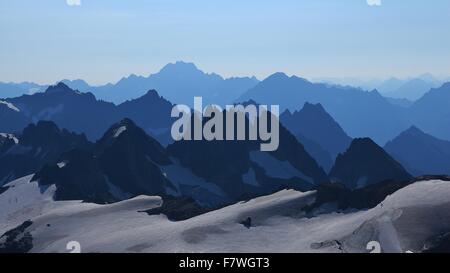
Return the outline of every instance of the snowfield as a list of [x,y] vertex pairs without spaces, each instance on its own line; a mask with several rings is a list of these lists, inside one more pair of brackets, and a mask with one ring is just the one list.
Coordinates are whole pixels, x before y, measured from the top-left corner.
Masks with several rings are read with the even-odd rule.
[[[450,231],[450,183],[438,180],[418,182],[399,190],[373,209],[340,213],[333,212],[310,215],[306,215],[301,209],[315,200],[315,192],[304,193],[291,190],[284,190],[274,194],[239,203],[180,222],[172,222],[164,215],[150,215],[141,211],[162,206],[162,198],[141,196],[129,200],[109,205],[100,205],[72,201],[56,202],[52,200],[54,187],[43,189],[38,187],[37,183],[30,183],[31,176],[7,184],[8,189],[0,195],[0,235],[29,219],[34,223],[26,229],[33,236],[33,247],[30,252],[69,252],[66,248],[67,242],[74,241],[81,243],[81,252],[370,252],[365,248],[370,241],[379,241],[384,252],[422,251],[429,241]],[[247,228],[241,222],[251,217],[251,227]],[[330,211],[329,208],[321,208],[322,212]]]

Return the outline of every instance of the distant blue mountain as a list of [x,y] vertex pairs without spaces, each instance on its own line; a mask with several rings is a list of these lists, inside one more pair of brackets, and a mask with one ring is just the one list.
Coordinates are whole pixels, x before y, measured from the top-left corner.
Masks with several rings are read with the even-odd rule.
[[352,140],[344,131],[340,126],[325,110],[320,104],[314,105],[306,102],[304,106],[300,111],[291,112],[287,109],[280,117],[280,121],[296,136],[300,143],[304,145],[306,150],[312,155],[325,170],[329,171],[332,166],[337,155],[345,151],[349,146]]
[[432,74],[424,74],[413,78],[403,79],[392,77],[385,80],[364,80],[352,78],[328,78],[320,79],[317,81],[335,85],[359,87],[365,90],[371,90],[376,89],[384,96],[388,98],[403,99],[414,101],[418,99],[431,89],[437,87],[446,81],[436,79]]
[[157,90],[160,95],[174,103],[192,105],[194,96],[202,96],[204,104],[210,104],[212,103],[222,105],[229,103],[257,84],[258,80],[253,77],[233,78],[225,79],[216,74],[207,74],[200,70],[192,63],[178,62],[167,65],[158,72],[147,77],[132,75],[123,78],[115,84],[108,84],[103,86],[95,87],[89,86],[84,82],[80,80],[74,81],[65,81],[66,84],[72,88],[85,92],[89,91],[96,95],[97,98],[119,104],[128,100],[137,98],[145,94],[147,91],[152,89]]
[[0,82],[0,99],[3,98],[10,98],[20,96],[24,94],[30,94],[43,91],[48,87],[46,86],[28,82],[18,83],[6,83]]
[[411,173],[417,176],[421,175],[440,174],[450,175],[450,142],[438,139],[428,134],[413,126],[409,129],[403,132],[397,137],[391,141],[388,142],[384,148],[387,152],[402,164]]
[[376,88],[380,93],[385,94],[393,91],[398,89],[404,85],[406,81],[393,77],[383,81],[375,86],[371,87],[374,88]]
[[398,106],[406,108],[411,107],[414,102],[407,99],[395,98],[385,97],[388,102],[396,106]]
[[431,89],[439,85],[435,82],[428,81],[418,78],[412,79],[404,83],[399,87],[383,94],[384,96],[393,98],[402,99],[407,99],[413,101],[415,101],[419,99]]
[[450,141],[450,82],[438,88],[432,89],[410,107],[408,111],[408,116],[416,126],[436,137]]
[[75,80],[71,80],[63,79],[65,80],[60,81],[71,88],[71,89],[76,90],[87,93],[92,91],[93,87],[89,85],[86,81],[79,79]]
[[276,73],[266,79],[240,97],[238,101],[246,101],[252,99],[261,104],[279,104],[281,109],[289,109],[293,111],[300,109],[306,102],[323,105],[327,110],[349,135],[353,137],[364,137],[369,136],[379,143],[383,144],[397,135],[403,130],[407,128],[411,125],[406,116],[406,110],[402,107],[396,106],[390,103],[376,91],[366,92],[356,88],[331,86],[326,84],[322,84],[312,83],[304,79],[295,76],[289,77],[282,73]]

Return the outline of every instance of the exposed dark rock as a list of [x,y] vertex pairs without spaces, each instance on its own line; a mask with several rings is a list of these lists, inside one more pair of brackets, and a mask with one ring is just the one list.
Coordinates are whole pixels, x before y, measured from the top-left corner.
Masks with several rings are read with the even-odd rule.
[[[264,167],[252,160],[251,153],[264,153],[259,151],[261,141],[253,141],[249,140],[241,141],[180,141],[168,146],[167,150],[170,155],[178,159],[182,165],[192,170],[194,174],[208,181],[214,183],[222,189],[232,198],[236,200],[242,196],[252,197],[263,194],[269,194],[283,188],[290,188],[303,191],[311,190],[315,185],[328,182],[328,177],[324,171],[308,153],[303,146],[287,129],[280,125],[279,136],[279,146],[277,150],[265,154],[276,162],[286,162],[300,173],[305,174],[301,177],[293,177],[289,179],[273,177],[268,174]],[[244,183],[243,178],[252,168],[259,185],[257,186]],[[246,119],[247,128],[249,128],[249,123]],[[311,178],[307,180],[304,176]],[[227,131],[224,130],[224,137]],[[226,120],[226,113],[224,117]]]
[[33,222],[29,220],[23,223],[17,227],[7,232],[0,237],[0,253],[26,253],[30,251],[33,247],[33,239],[30,233],[25,230],[33,224]]
[[1,194],[7,191],[9,187],[0,187],[0,194]]
[[448,233],[441,234],[433,238],[432,238],[426,242],[424,248],[423,253],[450,253],[450,232]]
[[[164,175],[159,166],[171,163],[164,148],[155,140],[149,136],[129,119],[125,119],[111,127],[97,143],[89,150],[76,149],[63,154],[58,161],[63,162],[64,166],[60,167],[56,164],[49,164],[35,174],[32,181],[37,181],[42,185],[48,185],[55,184],[57,188],[55,200],[80,200],[97,203],[109,203],[122,200],[125,196],[130,197],[140,195],[165,195],[167,187],[174,189],[172,184]],[[111,187],[115,187],[120,193],[113,193]]]
[[18,144],[10,142],[6,150],[0,146],[0,186],[13,180],[21,177],[35,173],[47,164],[57,164],[60,156],[65,152],[75,149],[90,149],[92,145],[83,134],[79,135],[68,131],[64,129],[59,129],[56,124],[50,121],[40,121],[36,124],[31,124],[26,127],[23,132],[18,138],[19,142]]
[[181,221],[189,219],[208,212],[211,210],[201,207],[194,199],[187,197],[163,197],[163,203],[161,207],[156,208],[145,211],[143,211],[150,215],[156,215],[163,214],[167,216],[170,221]]
[[240,224],[242,224],[244,226],[248,229],[250,229],[252,225],[252,219],[253,218],[249,217],[243,221],[240,222]]

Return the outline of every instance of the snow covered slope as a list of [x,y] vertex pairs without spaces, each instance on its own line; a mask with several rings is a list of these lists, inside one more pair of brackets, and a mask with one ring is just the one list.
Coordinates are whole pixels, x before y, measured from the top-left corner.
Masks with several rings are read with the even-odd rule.
[[[158,197],[139,197],[110,205],[99,205],[70,201],[56,202],[51,200],[52,188],[39,189],[36,183],[29,183],[30,176],[8,184],[9,188],[0,195],[0,233],[2,234],[29,219],[33,223],[25,229],[33,238],[31,252],[69,252],[65,249],[68,242],[75,241],[81,243],[81,252],[369,252],[366,248],[368,241],[379,241],[384,252],[422,251],[429,243],[450,230],[450,183],[438,180],[418,182],[399,190],[373,209],[361,211],[348,211],[344,213],[331,212],[306,216],[301,209],[315,200],[315,192],[303,193],[291,190],[284,190],[274,194],[239,203],[180,222],[169,221],[165,215],[149,215],[141,211],[161,206],[162,200]],[[250,216],[252,225],[248,228],[242,224]],[[322,207],[322,212],[328,210]]]

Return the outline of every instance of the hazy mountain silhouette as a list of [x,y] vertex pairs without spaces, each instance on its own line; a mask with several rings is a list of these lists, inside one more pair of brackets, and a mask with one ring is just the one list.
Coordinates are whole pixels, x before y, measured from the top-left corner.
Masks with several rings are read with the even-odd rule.
[[16,97],[21,95],[27,93],[27,91],[14,84],[10,83],[4,83],[0,82],[0,98],[3,98]]
[[395,98],[385,97],[388,102],[396,106],[399,106],[404,108],[408,108],[413,105],[414,102],[407,99],[399,98]]
[[[404,108],[393,105],[380,95],[377,91],[367,92],[354,88],[346,88],[312,83],[304,79],[295,76],[289,77],[282,73],[276,73],[266,79],[240,97],[239,101],[244,101],[252,99],[262,104],[278,104],[283,109],[297,110],[307,102],[315,104],[319,103],[324,106],[327,110],[349,135],[356,137],[363,136],[369,136],[380,143],[384,143],[400,133],[410,125],[405,116],[405,112]],[[381,130],[374,124],[383,124],[383,130]]]
[[395,77],[392,77],[388,79],[383,81],[382,81],[376,85],[371,87],[370,89],[375,89],[379,90],[379,92],[383,94],[383,95],[398,89],[403,85],[405,84],[405,80],[399,79]]
[[0,82],[0,99],[16,97],[26,94],[28,94],[45,91],[44,90],[49,86],[44,85],[40,85],[35,83],[28,82],[16,83],[8,83]]
[[411,101],[415,101],[422,97],[425,94],[432,88],[437,86],[437,83],[433,82],[426,81],[417,77],[416,79],[412,79],[406,82],[399,87],[391,91],[385,93],[384,96],[389,97],[401,99],[406,99]]
[[432,89],[421,98],[414,103],[409,109],[409,113],[408,115],[415,125],[425,131],[436,137],[450,141],[450,81],[438,88]]
[[295,135],[301,135],[315,142],[327,151],[328,151],[332,158],[334,160],[338,154],[344,152],[349,146],[352,140],[344,131],[341,127],[326,111],[321,104],[314,105],[306,102],[300,111],[291,112],[287,110],[280,117],[280,121]]
[[416,176],[434,174],[450,174],[450,142],[438,139],[428,134],[413,126],[409,129],[403,132],[397,137],[391,141],[388,142],[384,148],[392,156],[402,164],[408,171]]
[[[116,113],[114,104],[97,100],[92,93],[82,93],[71,89],[62,82],[54,86],[50,86],[45,92],[31,95],[27,95],[7,100],[18,107],[21,113],[32,122],[36,122],[40,120],[50,120],[55,122],[59,127],[68,129],[78,133],[84,133],[91,139],[95,140],[116,120],[121,116]],[[3,125],[0,125],[0,130],[3,130]]]
[[339,155],[329,175],[332,180],[343,184],[350,189],[360,188],[387,180],[402,181],[411,179],[411,176],[402,166],[380,147],[369,138],[365,138],[361,139],[354,139],[351,144],[350,148],[344,153]]
[[385,80],[373,79],[367,80],[355,78],[326,78],[318,79],[318,82],[322,82],[343,87],[349,87],[349,86],[361,88],[365,90],[371,90],[376,89],[384,96],[388,98],[403,99],[414,101],[418,99],[432,88],[437,87],[448,80],[443,81],[435,78],[432,74],[427,73],[414,77],[403,79],[392,77]]
[[225,79],[216,74],[207,74],[200,70],[192,63],[179,62],[168,64],[157,73],[146,77],[134,75],[123,78],[115,84],[110,84],[97,87],[90,87],[90,91],[94,93],[98,98],[118,104],[130,99],[135,99],[145,94],[148,90],[153,89],[157,90],[160,95],[174,103],[192,105],[194,96],[202,96],[205,104],[226,104],[231,102],[249,89],[255,86],[259,81],[255,78],[250,78],[246,77]]
[[81,79],[73,80],[69,80],[65,79],[61,81],[59,82],[61,82],[68,86],[72,89],[74,90],[78,90],[85,93],[92,92],[92,87],[88,83]]

